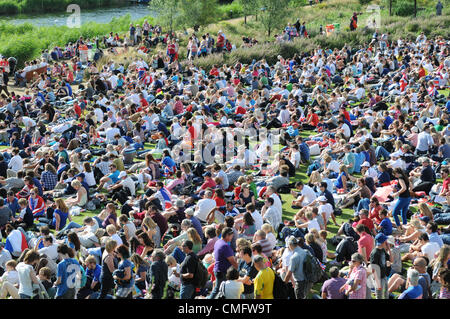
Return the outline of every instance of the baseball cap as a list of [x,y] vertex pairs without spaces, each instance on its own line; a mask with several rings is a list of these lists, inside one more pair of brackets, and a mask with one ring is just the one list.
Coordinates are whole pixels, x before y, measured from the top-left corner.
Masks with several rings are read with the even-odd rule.
[[375,240],[378,245],[383,244],[387,239],[388,241],[388,237],[385,234],[381,233],[380,233],[376,235]]
[[360,166],[363,167],[370,167],[370,163],[366,161]]
[[124,171],[120,172],[120,173],[118,177],[119,179],[127,176],[127,173]]
[[209,177],[213,176],[211,174],[211,172],[206,172],[202,175],[205,177],[207,176]]
[[318,199],[319,202],[327,202],[327,198],[324,196],[319,196]]
[[426,222],[424,223],[428,223],[430,220],[430,218],[428,216],[424,216],[419,218],[420,220]]
[[189,208],[185,210],[185,214],[190,215],[188,216],[193,216],[194,214],[194,210],[191,208]]
[[76,175],[76,177],[80,177],[84,179],[85,178],[85,174],[84,173],[80,173]]

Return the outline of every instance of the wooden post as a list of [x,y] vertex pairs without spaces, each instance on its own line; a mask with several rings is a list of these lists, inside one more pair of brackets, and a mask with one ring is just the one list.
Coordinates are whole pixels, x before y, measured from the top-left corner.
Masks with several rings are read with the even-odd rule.
[[417,15],[417,0],[414,0],[414,16],[416,19]]
[[392,14],[392,0],[389,0],[389,16],[393,15]]

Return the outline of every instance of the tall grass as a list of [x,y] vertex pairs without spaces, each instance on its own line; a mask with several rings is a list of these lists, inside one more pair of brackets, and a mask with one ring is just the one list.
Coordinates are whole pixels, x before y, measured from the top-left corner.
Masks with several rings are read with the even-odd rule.
[[[119,18],[113,18],[110,23],[101,24],[97,23],[82,24],[81,28],[70,28],[66,26],[52,27],[37,27],[28,23],[19,25],[15,25],[8,23],[0,23],[0,52],[5,56],[13,56],[17,58],[20,66],[26,61],[30,60],[38,56],[43,49],[50,48],[56,46],[64,46],[69,42],[74,42],[81,36],[92,39],[98,36],[102,36],[111,32],[123,32],[128,30],[131,19],[130,14]],[[151,16],[138,20],[141,24],[145,18],[152,22]]]

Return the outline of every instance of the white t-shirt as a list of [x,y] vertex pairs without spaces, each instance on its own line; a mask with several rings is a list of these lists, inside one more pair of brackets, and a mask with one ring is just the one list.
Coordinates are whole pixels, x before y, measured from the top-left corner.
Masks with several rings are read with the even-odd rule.
[[133,180],[130,176],[126,176],[128,177],[126,178],[119,183],[122,185],[124,186],[122,187],[128,187],[132,196],[135,196],[135,184]]
[[29,296],[33,296],[33,292],[32,281],[30,275],[33,270],[32,266],[22,262],[17,265],[16,269],[18,273],[20,283],[19,288],[19,294],[24,294]]
[[84,171],[85,176],[85,180],[86,182],[90,187],[96,185],[96,183],[93,171],[89,172],[91,173],[85,172]]
[[301,152],[297,151],[291,154],[290,160],[292,164],[293,164],[295,168],[297,168],[299,167],[301,158],[300,153]]
[[21,156],[17,155],[12,157],[8,165],[9,168],[15,172],[17,172],[23,169],[23,160]]
[[326,225],[327,222],[331,216],[332,212],[333,214],[333,209],[331,204],[327,203],[323,205],[319,205],[318,209],[318,213],[321,217],[323,212],[324,214],[325,212],[325,217],[324,224]]
[[19,279],[18,272],[14,270],[10,270],[12,271],[7,271],[4,273],[0,279],[3,282],[7,281],[8,282],[13,285],[18,284],[19,284]]
[[261,228],[263,224],[263,219],[261,215],[258,211],[254,211],[251,215],[254,220],[255,224],[255,228],[258,230],[261,229]]
[[315,200],[317,196],[313,189],[307,185],[303,185],[303,188],[301,192],[300,192],[303,197],[304,195],[303,203],[302,201],[303,206],[307,205],[314,201]]
[[278,210],[279,214],[282,214],[282,204],[280,199],[279,196],[274,193],[270,197],[274,199],[274,203],[273,206],[274,207]]
[[114,141],[114,137],[117,133],[118,134],[120,135],[120,131],[117,127],[113,128],[112,127],[107,129],[106,128],[105,135],[107,144],[108,143],[110,143]]
[[57,251],[58,245],[53,244],[53,245],[46,247],[42,248],[38,250],[39,254],[44,254],[48,257],[54,261],[56,261],[58,257],[58,253]]
[[321,231],[320,226],[317,220],[315,219],[312,220],[308,222],[308,227],[307,227],[309,232],[313,229],[317,229],[317,231]]
[[119,246],[123,244],[122,238],[121,240],[120,236],[116,233],[114,234],[111,236],[110,236],[112,240],[116,241],[118,247]]
[[244,289],[243,283],[236,280],[228,280],[222,283],[223,286],[224,284],[223,290],[225,294],[225,298],[228,299],[240,299],[240,297]]
[[440,249],[439,245],[435,242],[427,242],[421,249],[422,253],[425,254],[430,262],[435,259],[435,253],[439,251]]
[[196,217],[201,221],[206,221],[206,216],[210,213],[212,209],[216,207],[216,201],[212,199],[206,198],[200,200],[197,204],[197,208],[194,215]]
[[327,167],[327,170],[332,171],[338,173],[339,171],[339,166],[340,168],[339,162],[338,162],[335,160],[331,160]]

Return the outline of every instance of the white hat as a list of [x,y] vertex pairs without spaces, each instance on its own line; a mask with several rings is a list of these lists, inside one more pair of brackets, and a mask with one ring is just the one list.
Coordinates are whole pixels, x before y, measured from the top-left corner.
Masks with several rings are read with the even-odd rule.
[[369,162],[365,161],[361,166],[362,167],[370,167],[371,166]]
[[159,117],[157,117],[153,119],[152,123],[155,124],[156,122],[160,122]]
[[120,173],[118,177],[120,179],[127,176],[127,173],[124,171],[120,172]]
[[391,153],[390,156],[393,157],[400,157],[402,154],[401,153],[397,151],[398,152]]
[[318,199],[319,202],[327,202],[327,198],[324,196],[319,196]]

